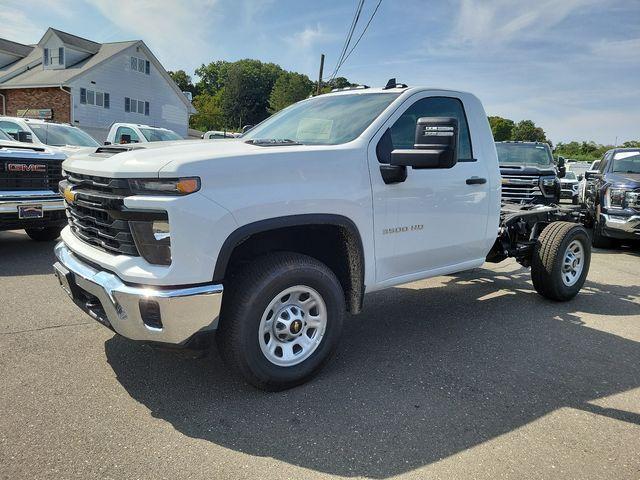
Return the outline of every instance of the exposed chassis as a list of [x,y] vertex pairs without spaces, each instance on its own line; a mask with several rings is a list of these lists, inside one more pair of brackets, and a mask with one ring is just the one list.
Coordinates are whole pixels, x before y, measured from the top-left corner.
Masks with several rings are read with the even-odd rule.
[[578,207],[551,205],[523,205],[503,203],[501,208],[499,232],[496,241],[486,258],[486,262],[498,263],[510,257],[515,258],[522,266],[530,267],[532,256],[538,237],[544,228],[549,224],[556,221],[566,221],[584,225],[587,217],[582,209]]

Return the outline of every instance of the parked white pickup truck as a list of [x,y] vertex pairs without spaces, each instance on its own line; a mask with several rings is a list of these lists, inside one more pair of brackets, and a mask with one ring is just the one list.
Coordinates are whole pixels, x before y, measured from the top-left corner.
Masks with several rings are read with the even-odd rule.
[[575,220],[574,213],[555,207],[501,206],[501,179],[495,148],[485,111],[477,98],[468,93],[422,88],[407,88],[391,82],[384,88],[353,89],[314,97],[291,106],[259,124],[241,138],[214,143],[186,142],[166,147],[141,149],[115,154],[106,151],[65,161],[66,180],[61,183],[70,222],[56,248],[55,272],[64,288],[84,311],[119,334],[134,340],[191,347],[205,342],[214,330],[223,357],[251,383],[263,389],[285,389],[308,379],[326,363],[342,335],[344,312],[359,313],[366,293],[425,278],[467,270],[511,257],[532,268],[533,285],[540,294],[554,300],[568,300],[578,293],[586,278],[590,259],[590,241],[582,225],[561,220]]
[[141,124],[125,123],[114,123],[111,126],[104,145],[117,144],[144,143],[151,142],[166,141],[183,140],[183,138],[173,131],[168,129]]

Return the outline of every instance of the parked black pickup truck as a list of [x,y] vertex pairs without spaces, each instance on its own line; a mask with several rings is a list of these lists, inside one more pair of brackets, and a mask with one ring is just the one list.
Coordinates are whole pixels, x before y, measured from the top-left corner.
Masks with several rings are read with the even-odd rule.
[[621,148],[607,151],[599,164],[598,170],[586,171],[585,205],[588,217],[593,222],[593,245],[602,248],[610,247],[617,240],[640,240],[640,148]]
[[50,241],[56,239],[67,221],[62,198],[58,192],[58,185],[62,178],[62,163],[66,156],[47,148],[25,143],[14,141],[0,130],[0,230],[24,229],[31,238],[38,241]]
[[559,203],[561,192],[560,178],[564,177],[566,171],[562,157],[556,167],[551,150],[548,144],[539,142],[508,142],[496,142],[496,146],[502,179],[502,201],[524,204],[541,204],[546,205]]

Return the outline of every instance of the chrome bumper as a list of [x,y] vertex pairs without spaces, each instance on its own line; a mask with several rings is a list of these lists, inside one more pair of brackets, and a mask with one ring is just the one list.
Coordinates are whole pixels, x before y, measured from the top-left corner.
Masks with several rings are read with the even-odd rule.
[[2,191],[0,194],[0,214],[13,213],[18,213],[18,206],[27,205],[42,205],[43,211],[57,211],[64,210],[64,201],[60,195],[51,191]]
[[624,216],[612,214],[600,214],[604,221],[606,229],[617,230],[626,233],[640,235],[640,215]]
[[134,340],[148,341],[179,345],[185,343],[196,333],[217,328],[223,289],[222,285],[208,285],[192,287],[164,289],[148,286],[133,286],[124,283],[115,275],[109,272],[96,269],[80,260],[61,242],[55,246],[54,251],[58,261],[54,266],[54,271],[63,288],[72,298],[76,304],[92,317],[124,337]]

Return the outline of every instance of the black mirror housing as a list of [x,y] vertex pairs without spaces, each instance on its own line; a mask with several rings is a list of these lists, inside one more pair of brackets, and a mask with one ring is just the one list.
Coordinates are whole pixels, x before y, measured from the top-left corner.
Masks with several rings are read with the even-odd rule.
[[25,131],[20,131],[18,132],[17,133],[17,141],[27,143],[33,143],[32,133]]
[[242,127],[242,133],[245,133],[254,127],[254,125],[250,125],[250,124]]
[[398,166],[410,166],[415,169],[452,168],[457,163],[458,123],[457,119],[452,117],[425,117],[417,119],[414,149],[396,149],[391,152],[391,165]]
[[597,177],[601,174],[600,173],[598,170],[589,170],[585,172],[585,179],[589,180],[592,179],[599,178]]

